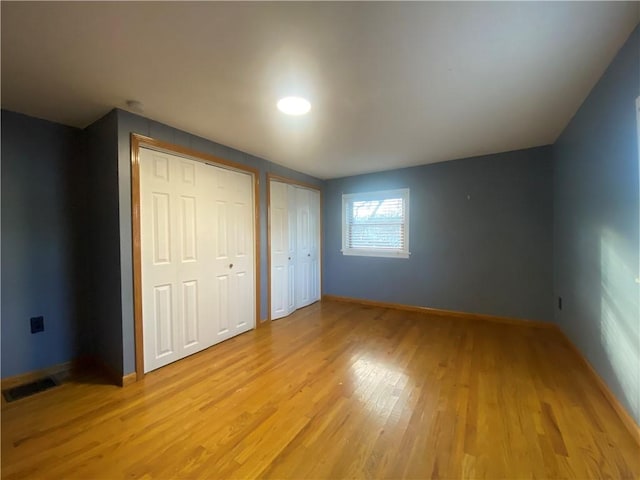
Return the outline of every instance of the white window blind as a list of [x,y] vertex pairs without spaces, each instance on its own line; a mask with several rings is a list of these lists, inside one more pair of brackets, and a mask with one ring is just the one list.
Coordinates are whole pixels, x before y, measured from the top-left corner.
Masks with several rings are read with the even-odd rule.
[[409,236],[409,189],[392,190],[343,195],[343,233],[342,252],[346,255],[384,256],[389,257],[408,258],[409,254],[408,244]]

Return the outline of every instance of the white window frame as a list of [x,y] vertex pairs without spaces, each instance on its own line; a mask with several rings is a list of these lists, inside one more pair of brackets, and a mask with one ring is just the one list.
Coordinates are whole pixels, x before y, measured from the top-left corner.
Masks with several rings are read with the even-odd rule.
[[[410,254],[409,248],[410,204],[410,195],[409,188],[401,188],[403,189],[385,190],[381,191],[345,194],[342,195],[342,248],[341,252],[345,255],[396,258],[409,258]],[[364,248],[349,248],[347,239],[348,235],[347,214],[347,204],[351,202],[360,201],[383,200],[390,198],[402,198],[405,210],[404,225],[404,248],[400,249],[378,248],[374,247]]]

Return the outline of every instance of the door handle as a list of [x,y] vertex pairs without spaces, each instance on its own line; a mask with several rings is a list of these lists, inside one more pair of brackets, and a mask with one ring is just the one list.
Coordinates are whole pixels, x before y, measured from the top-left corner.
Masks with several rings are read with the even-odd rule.
[[229,266],[230,269],[233,268],[233,263],[230,263]]

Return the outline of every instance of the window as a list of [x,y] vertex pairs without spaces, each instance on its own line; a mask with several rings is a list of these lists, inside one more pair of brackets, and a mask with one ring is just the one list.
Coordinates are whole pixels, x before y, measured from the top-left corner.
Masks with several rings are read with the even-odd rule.
[[347,255],[355,255],[409,258],[409,189],[398,189],[385,191],[351,194],[343,194],[342,199],[342,229],[343,233],[342,246],[342,254]]

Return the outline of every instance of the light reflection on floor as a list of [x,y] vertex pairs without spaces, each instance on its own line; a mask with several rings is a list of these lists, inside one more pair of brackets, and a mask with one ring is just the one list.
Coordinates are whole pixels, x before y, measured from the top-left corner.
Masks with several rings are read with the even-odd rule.
[[353,384],[353,396],[361,402],[364,409],[369,412],[371,418],[384,423],[394,410],[402,409],[405,405],[398,405],[398,401],[405,402],[406,398],[399,396],[410,379],[400,367],[377,357],[369,353],[353,356],[350,367],[351,377]]

